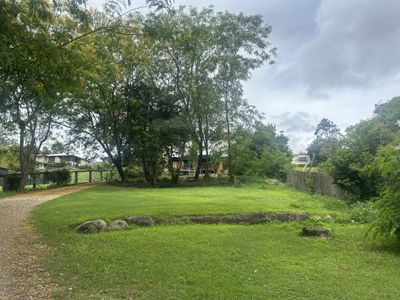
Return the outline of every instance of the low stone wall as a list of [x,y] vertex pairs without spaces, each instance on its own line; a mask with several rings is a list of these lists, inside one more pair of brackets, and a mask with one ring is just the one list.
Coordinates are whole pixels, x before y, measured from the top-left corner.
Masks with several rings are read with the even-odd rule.
[[289,170],[286,175],[286,182],[288,185],[293,187],[297,190],[304,192],[309,192],[316,193],[327,196],[340,198],[344,198],[345,196],[343,189],[333,183],[333,178],[326,174],[321,172],[305,172]]
[[191,223],[208,224],[247,224],[251,225],[272,222],[302,222],[308,220],[310,216],[306,213],[286,212],[288,213],[261,213],[232,215],[205,215],[183,216],[177,216],[159,217],[157,218],[149,216],[133,216],[129,217],[124,220],[121,219],[112,221],[109,228],[108,225],[105,221],[100,219],[96,220],[87,221],[79,225],[74,230],[79,233],[89,233],[100,232],[109,229],[124,229],[129,228],[129,225],[145,226],[149,226],[165,224],[187,224]]

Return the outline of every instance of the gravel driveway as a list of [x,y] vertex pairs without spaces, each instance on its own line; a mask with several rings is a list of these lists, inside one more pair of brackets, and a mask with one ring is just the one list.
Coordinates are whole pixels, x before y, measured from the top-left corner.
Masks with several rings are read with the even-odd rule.
[[19,194],[4,198],[0,198],[0,299],[48,299],[52,290],[56,288],[51,282],[49,274],[41,267],[40,259],[36,254],[51,250],[40,244],[36,238],[35,232],[33,227],[27,219],[29,213],[33,207],[42,203],[64,195],[93,187],[98,184],[83,184],[80,185],[36,191],[23,194]]

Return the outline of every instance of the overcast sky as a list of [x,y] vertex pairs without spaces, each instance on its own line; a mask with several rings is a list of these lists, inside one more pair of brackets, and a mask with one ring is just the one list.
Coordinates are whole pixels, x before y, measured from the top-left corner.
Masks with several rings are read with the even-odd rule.
[[[363,119],[371,117],[374,105],[400,95],[400,0],[394,0],[256,0],[175,0],[175,5],[181,5],[201,7],[212,5],[218,10],[227,10],[233,12],[243,12],[247,14],[262,14],[266,22],[273,27],[271,38],[273,45],[279,49],[275,65],[265,67],[256,71],[250,81],[245,84],[245,98],[265,114],[266,122],[272,122],[290,138],[290,145],[294,152],[303,151],[312,139],[315,127],[321,118],[326,117],[336,123],[342,129]],[[90,5],[101,8],[103,0],[89,0]],[[133,0],[133,6],[141,6],[145,1]]]

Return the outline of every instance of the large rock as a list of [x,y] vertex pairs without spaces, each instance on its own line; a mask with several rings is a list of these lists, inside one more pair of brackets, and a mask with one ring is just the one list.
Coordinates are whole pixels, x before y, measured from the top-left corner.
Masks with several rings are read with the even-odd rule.
[[75,231],[79,233],[91,233],[103,231],[106,229],[107,229],[107,223],[103,220],[99,219],[97,220],[87,221],[79,225],[75,228]]
[[328,229],[315,227],[303,227],[302,230],[302,235],[305,236],[317,236],[328,237],[331,235]]
[[124,229],[128,227],[128,225],[126,221],[124,220],[115,220],[113,221],[112,221],[110,225],[112,229]]
[[150,226],[154,224],[154,220],[149,216],[130,216],[132,217],[128,217],[126,221],[127,221],[128,224],[133,224],[141,226]]

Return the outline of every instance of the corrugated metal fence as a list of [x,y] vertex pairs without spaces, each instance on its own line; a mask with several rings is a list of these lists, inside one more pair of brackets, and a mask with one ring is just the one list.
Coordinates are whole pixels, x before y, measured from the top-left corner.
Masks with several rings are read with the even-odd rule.
[[287,184],[291,186],[300,191],[307,192],[317,193],[322,195],[341,198],[344,198],[345,196],[343,189],[333,183],[333,178],[328,175],[324,173],[318,172],[305,172],[289,170],[286,175],[286,180]]

